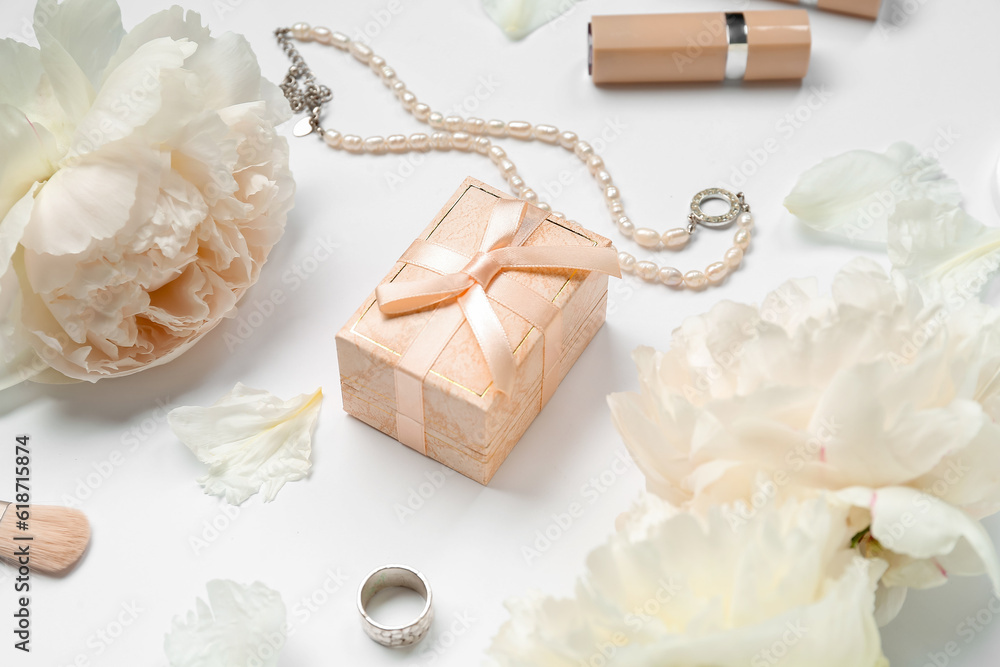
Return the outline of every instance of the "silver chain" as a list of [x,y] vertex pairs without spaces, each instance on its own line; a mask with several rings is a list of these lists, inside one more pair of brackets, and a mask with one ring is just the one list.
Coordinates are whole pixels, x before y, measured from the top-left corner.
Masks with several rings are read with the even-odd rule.
[[332,91],[327,86],[318,84],[313,73],[293,43],[291,28],[279,28],[274,31],[279,45],[292,62],[288,72],[280,85],[280,87],[289,103],[293,112],[298,113],[308,111],[312,128],[322,136],[324,132],[320,124],[320,116],[324,105],[332,100]]

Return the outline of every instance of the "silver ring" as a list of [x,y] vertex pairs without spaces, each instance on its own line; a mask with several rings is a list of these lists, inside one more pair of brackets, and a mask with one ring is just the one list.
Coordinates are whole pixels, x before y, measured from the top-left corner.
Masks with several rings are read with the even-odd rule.
[[740,12],[725,13],[727,26],[728,50],[726,63],[725,78],[729,80],[743,80],[746,74],[749,54],[748,41],[748,29],[744,14]]
[[[384,646],[393,648],[411,646],[421,641],[427,634],[433,621],[432,594],[429,584],[423,575],[414,569],[400,565],[386,565],[375,570],[366,577],[359,589],[357,602],[364,631],[374,641]],[[426,602],[420,615],[411,623],[401,626],[386,626],[378,623],[366,612],[367,605],[377,593],[388,588],[409,588],[424,597]]]
[[[690,207],[691,211],[690,218],[692,224],[698,224],[712,228],[724,227],[735,221],[741,213],[750,209],[745,202],[742,192],[735,194],[720,188],[710,188],[697,193],[692,200]],[[702,210],[702,203],[711,200],[719,200],[727,202],[730,207],[728,212],[718,216],[709,216]]]

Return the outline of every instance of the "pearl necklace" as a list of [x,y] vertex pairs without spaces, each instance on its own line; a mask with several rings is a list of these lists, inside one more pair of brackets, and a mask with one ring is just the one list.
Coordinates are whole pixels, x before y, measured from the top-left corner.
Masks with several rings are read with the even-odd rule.
[[[651,228],[637,228],[625,213],[620,194],[602,159],[586,141],[580,140],[577,134],[549,125],[533,125],[524,121],[487,120],[444,115],[419,100],[397,76],[396,71],[364,43],[350,40],[347,35],[322,27],[311,27],[305,23],[297,23],[291,28],[280,28],[274,31],[279,44],[293,63],[281,86],[294,112],[308,111],[310,115],[295,125],[294,135],[303,136],[316,132],[330,148],[355,153],[376,154],[459,150],[488,156],[506,180],[515,195],[562,220],[563,214],[553,211],[518,174],[516,166],[501,147],[493,143],[492,138],[508,138],[557,145],[573,153],[584,163],[602,190],[613,221],[621,234],[647,249],[681,250],[698,226],[723,227],[736,221],[738,228],[734,236],[734,245],[725,252],[723,260],[708,265],[704,271],[694,270],[683,273],[676,268],[639,260],[627,252],[618,252],[622,272],[633,273],[648,282],[658,282],[673,288],[700,289],[723,282],[727,275],[739,267],[750,242],[754,219],[742,193],[735,194],[716,188],[705,190],[695,195],[686,227],[670,229],[662,234]],[[317,42],[349,53],[359,62],[367,65],[395,95],[405,110],[433,129],[431,133],[363,137],[320,127],[320,112],[332,96],[330,89],[316,83],[315,77],[292,42],[293,38],[300,42]],[[729,212],[718,216],[707,216],[700,206],[712,198],[730,203]]]

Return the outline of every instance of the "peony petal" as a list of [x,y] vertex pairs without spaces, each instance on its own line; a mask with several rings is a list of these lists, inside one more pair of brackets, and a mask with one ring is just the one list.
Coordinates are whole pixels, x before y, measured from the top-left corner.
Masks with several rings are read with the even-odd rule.
[[836,497],[855,506],[869,508],[871,513],[871,533],[883,548],[922,561],[933,563],[947,576],[947,563],[954,562],[961,568],[960,574],[987,573],[996,591],[1000,589],[1000,561],[988,534],[981,524],[961,510],[919,490],[907,487],[888,487],[875,490],[861,487],[851,487],[835,493]]
[[46,42],[42,47],[43,51],[54,44],[50,40],[54,40],[73,61],[95,90],[100,86],[103,72],[111,57],[118,48],[125,32],[122,26],[120,8],[115,0],[65,0],[60,3],[56,0],[38,0],[35,12],[35,31],[46,34]]
[[262,489],[267,501],[272,501],[285,482],[303,479],[310,469],[311,439],[319,414],[322,398],[321,390],[284,401],[268,393],[238,384],[232,391],[208,408],[184,407],[172,410],[169,415],[169,422],[176,435],[201,461],[209,466],[209,473],[199,480],[207,493],[222,496],[231,504],[239,504]]
[[[79,254],[97,242],[114,236],[130,225],[137,226],[145,222],[155,203],[154,195],[163,164],[156,150],[136,146],[116,145],[97,152],[83,155],[70,167],[63,167],[51,177],[37,196],[30,224],[22,241],[25,248],[35,253],[55,256]],[[36,289],[46,293],[66,283],[66,278],[35,276],[31,280]],[[67,225],[66,220],[73,220],[73,225]]]
[[166,635],[164,647],[170,667],[231,667],[235,665],[256,665],[260,667],[277,667],[287,631],[287,611],[279,593],[259,582],[246,586],[224,580],[214,580],[207,583],[208,601],[196,599],[195,609],[173,619],[172,630]]
[[10,38],[0,40],[0,60],[4,65],[0,70],[0,104],[8,104],[21,109],[34,102],[35,96],[39,94],[39,88],[43,71],[39,49]]
[[92,106],[79,122],[68,159],[72,160],[128,136],[138,127],[145,126],[163,107],[166,92],[161,81],[164,71],[180,69],[198,47],[194,43],[161,38],[144,44],[128,59],[110,73],[95,98]]
[[[56,171],[57,151],[54,138],[44,127],[33,125],[21,111],[10,105],[0,104],[0,145],[4,146],[0,154],[0,220],[4,219],[11,207],[27,193],[33,184],[45,181]],[[4,245],[1,249],[10,256]]]
[[565,12],[571,11],[578,0],[482,0],[483,7],[492,20],[500,26],[506,36],[513,40],[519,40],[546,23],[555,19]]
[[888,234],[887,223],[898,202],[905,200],[926,199],[956,208],[961,202],[961,195],[956,182],[946,176],[937,159],[922,154],[912,145],[901,142],[892,145],[884,154],[863,150],[851,151],[824,161],[804,173],[784,202],[785,207],[809,227],[854,240],[885,242]]

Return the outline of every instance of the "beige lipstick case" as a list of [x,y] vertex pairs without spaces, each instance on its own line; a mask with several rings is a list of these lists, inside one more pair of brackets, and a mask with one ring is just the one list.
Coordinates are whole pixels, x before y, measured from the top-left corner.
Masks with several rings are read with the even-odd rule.
[[594,84],[685,82],[713,82],[728,79],[752,81],[803,79],[808,71],[811,49],[811,33],[808,13],[804,10],[763,11],[593,16],[590,25],[590,70]]

